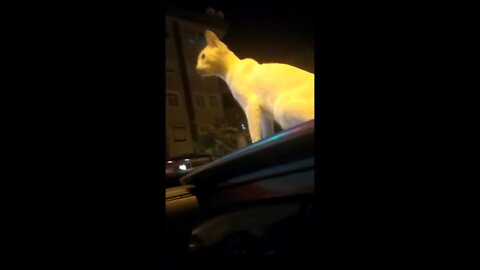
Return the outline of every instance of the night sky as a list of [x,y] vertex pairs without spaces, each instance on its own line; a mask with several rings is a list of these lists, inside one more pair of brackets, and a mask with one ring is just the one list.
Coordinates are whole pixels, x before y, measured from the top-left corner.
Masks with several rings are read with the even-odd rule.
[[[234,53],[241,58],[251,57],[260,62],[282,62],[295,65],[313,72],[314,34],[313,14],[315,10],[313,4],[305,1],[294,1],[295,5],[281,3],[277,1],[267,4],[263,1],[213,1],[192,2],[184,1],[167,1],[168,5],[197,12],[204,13],[207,7],[223,11],[226,20],[230,24],[227,34],[223,40]],[[301,59],[292,60],[293,55],[304,53]]]

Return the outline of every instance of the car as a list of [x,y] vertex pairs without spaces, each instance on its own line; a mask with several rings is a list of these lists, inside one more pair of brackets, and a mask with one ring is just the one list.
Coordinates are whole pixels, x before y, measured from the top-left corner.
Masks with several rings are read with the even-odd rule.
[[315,188],[314,173],[315,169],[314,154],[315,121],[311,120],[245,147],[192,171],[180,179],[181,186],[166,189],[167,255],[168,269],[189,269],[205,267],[223,269],[241,269],[245,267],[260,267],[259,262],[252,262],[259,259],[267,266],[291,264],[297,268],[303,263],[307,264],[313,257],[315,212],[314,202]]
[[165,186],[168,187],[172,187],[180,185],[179,181],[181,177],[183,177],[194,169],[206,164],[212,161],[212,157],[209,155],[199,155],[189,154],[191,155],[186,155],[174,157],[171,157],[166,160],[165,169],[166,167],[165,173],[166,177]]

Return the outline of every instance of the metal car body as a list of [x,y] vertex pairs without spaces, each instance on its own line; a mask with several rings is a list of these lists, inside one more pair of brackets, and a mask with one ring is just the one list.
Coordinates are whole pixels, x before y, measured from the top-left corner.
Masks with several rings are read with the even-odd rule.
[[167,259],[170,269],[187,268],[205,263],[211,266],[213,262],[229,269],[243,265],[252,258],[262,258],[266,261],[283,264],[287,258],[301,258],[304,263],[313,240],[314,205],[314,119],[293,128],[283,131],[237,151],[192,171],[179,181],[184,185],[166,190],[167,239]]

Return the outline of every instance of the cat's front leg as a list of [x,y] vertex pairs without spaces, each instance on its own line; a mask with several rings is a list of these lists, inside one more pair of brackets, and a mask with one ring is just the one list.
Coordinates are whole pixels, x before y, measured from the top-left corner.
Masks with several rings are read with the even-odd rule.
[[262,138],[270,137],[270,136],[274,135],[274,121],[272,117],[270,115],[263,111],[262,114],[261,118],[261,122]]
[[262,138],[261,135],[261,122],[262,112],[260,106],[256,103],[250,103],[245,109],[245,111],[248,123],[250,135],[252,140],[252,144],[258,141]]

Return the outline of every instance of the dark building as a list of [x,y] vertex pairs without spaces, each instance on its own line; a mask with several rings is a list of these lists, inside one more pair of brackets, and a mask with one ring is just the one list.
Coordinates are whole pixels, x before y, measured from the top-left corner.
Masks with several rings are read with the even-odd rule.
[[198,54],[205,45],[204,34],[206,29],[212,30],[222,39],[226,33],[228,25],[219,12],[200,14],[167,6],[166,19],[166,52],[166,83],[165,87],[166,103],[166,157],[176,156],[195,153],[195,142],[201,129],[202,124],[212,124],[225,119],[225,113],[222,95],[226,93],[222,86],[224,82],[217,78],[203,78],[198,75],[195,69]]

